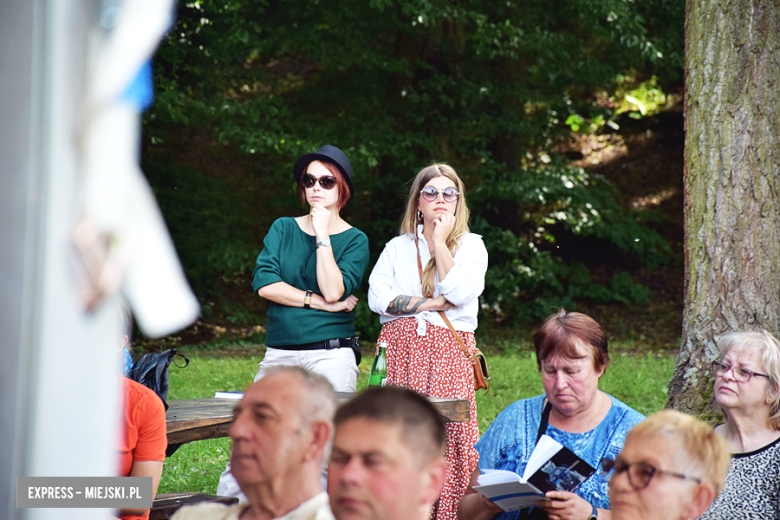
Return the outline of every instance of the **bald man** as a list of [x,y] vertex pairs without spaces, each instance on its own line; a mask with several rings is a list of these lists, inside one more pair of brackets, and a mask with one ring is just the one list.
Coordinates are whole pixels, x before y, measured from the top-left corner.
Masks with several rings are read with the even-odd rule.
[[322,487],[320,477],[323,461],[333,430],[332,418],[336,407],[336,395],[330,383],[323,377],[297,366],[283,365],[269,368],[264,377],[250,386],[234,410],[234,419],[229,432],[233,445],[230,462],[232,473],[249,501],[232,506],[211,503],[181,508],[171,520],[333,520],[327,496]]

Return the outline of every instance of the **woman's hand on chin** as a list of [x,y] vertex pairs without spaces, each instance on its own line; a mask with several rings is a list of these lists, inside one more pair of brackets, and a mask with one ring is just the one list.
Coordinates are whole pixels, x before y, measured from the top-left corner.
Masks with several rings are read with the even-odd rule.
[[316,203],[311,206],[310,215],[312,227],[315,235],[318,239],[324,239],[330,236],[328,231],[331,212],[320,204]]
[[446,240],[455,227],[456,220],[454,214],[448,213],[443,213],[432,221],[434,227],[432,237],[432,241],[435,247],[436,244],[446,244]]
[[563,491],[549,491],[545,496],[553,500],[545,501],[540,501],[536,504],[546,512],[550,520],[584,520],[588,518],[592,512],[593,508],[591,504],[584,499],[574,493]]

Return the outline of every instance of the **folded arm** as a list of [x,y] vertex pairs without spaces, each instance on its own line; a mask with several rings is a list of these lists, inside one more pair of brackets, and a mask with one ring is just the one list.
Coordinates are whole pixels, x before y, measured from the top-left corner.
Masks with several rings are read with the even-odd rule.
[[338,302],[344,294],[345,290],[343,275],[334,257],[332,247],[324,246],[319,246],[316,251],[316,264],[317,282],[321,293],[326,302],[331,303]]
[[[257,294],[261,297],[278,304],[293,307],[303,308],[306,291],[298,289],[284,282],[277,282],[262,287],[258,289]],[[334,312],[349,311],[353,310],[358,299],[352,295],[342,301],[329,302],[324,297],[313,293],[311,299],[310,308],[330,312]]]
[[386,310],[386,314],[399,315],[410,315],[425,311],[435,311],[452,309],[455,306],[449,302],[441,295],[434,298],[421,297],[404,295],[400,295],[391,301]]
[[396,253],[392,246],[387,246],[383,252],[373,269],[369,279],[369,306],[371,310],[381,315],[407,316],[426,311],[448,310],[454,306],[441,295],[434,298],[429,298],[422,296],[400,294],[399,290],[394,283]]

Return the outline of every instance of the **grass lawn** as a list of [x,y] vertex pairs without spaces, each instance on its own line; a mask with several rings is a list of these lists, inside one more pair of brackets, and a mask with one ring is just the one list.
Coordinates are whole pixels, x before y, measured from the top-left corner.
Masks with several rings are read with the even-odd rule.
[[[640,355],[621,353],[619,344],[611,348],[612,363],[600,382],[600,388],[644,414],[649,414],[662,409],[666,401],[667,386],[674,368],[674,357],[664,353],[645,352]],[[240,390],[253,380],[262,355],[246,358],[229,357],[217,358],[184,351],[191,359],[190,365],[183,369],[171,365],[169,400],[213,397],[216,390]],[[514,401],[543,393],[541,379],[532,352],[507,349],[507,353],[489,355],[489,361],[493,384],[490,394],[478,393],[477,398],[480,431],[484,432],[499,412]],[[166,460],[161,483],[158,493],[185,491],[215,494],[219,476],[224,469],[230,453],[230,438],[224,438],[192,442],[184,445],[171,457]],[[362,359],[358,389],[365,388],[373,358],[369,356]]]

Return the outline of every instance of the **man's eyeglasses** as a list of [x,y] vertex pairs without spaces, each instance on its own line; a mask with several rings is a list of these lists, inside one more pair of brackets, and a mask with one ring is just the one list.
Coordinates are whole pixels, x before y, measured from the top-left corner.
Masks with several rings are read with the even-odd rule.
[[330,190],[334,188],[337,183],[337,179],[332,176],[325,176],[318,178],[311,174],[307,173],[302,177],[302,183],[305,188],[312,188],[318,181],[323,190]]
[[723,376],[731,370],[733,378],[738,382],[748,382],[754,376],[769,378],[770,377],[766,374],[757,373],[747,369],[737,367],[716,361],[711,362],[711,371],[718,376]]
[[625,471],[627,474],[629,483],[634,490],[639,491],[647,487],[656,474],[663,474],[683,479],[701,483],[701,479],[657,468],[647,462],[639,461],[627,464],[621,461],[616,461],[609,459],[603,459],[602,466],[603,473],[611,479]]
[[438,194],[441,193],[445,202],[451,203],[456,201],[459,195],[459,193],[456,188],[452,187],[447,187],[441,192],[436,188],[432,186],[428,186],[421,190],[422,198],[429,202],[434,202],[438,198]]

